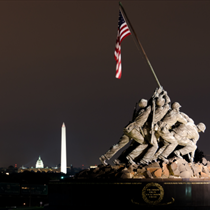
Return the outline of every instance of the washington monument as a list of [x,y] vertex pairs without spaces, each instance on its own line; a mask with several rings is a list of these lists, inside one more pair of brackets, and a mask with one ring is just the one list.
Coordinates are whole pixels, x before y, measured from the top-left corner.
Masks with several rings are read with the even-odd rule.
[[61,168],[60,172],[65,173],[66,175],[67,171],[67,161],[66,146],[66,128],[64,122],[61,129]]

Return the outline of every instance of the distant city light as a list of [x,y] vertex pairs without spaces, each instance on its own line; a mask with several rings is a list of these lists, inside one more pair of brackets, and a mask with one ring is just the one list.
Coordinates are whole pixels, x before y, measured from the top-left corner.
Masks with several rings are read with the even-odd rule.
[[9,175],[8,171],[7,173],[6,171],[6,175]]

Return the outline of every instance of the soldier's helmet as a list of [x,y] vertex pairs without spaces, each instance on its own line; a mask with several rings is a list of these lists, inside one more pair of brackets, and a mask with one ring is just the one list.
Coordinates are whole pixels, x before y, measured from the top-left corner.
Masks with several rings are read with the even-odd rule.
[[147,105],[148,101],[146,99],[142,99],[138,102],[140,103],[138,104],[140,108],[145,108]]
[[206,127],[204,123],[199,123],[197,126],[199,129],[200,130],[203,132],[205,131]]
[[163,106],[165,102],[165,99],[161,97],[157,99],[156,104],[159,106]]
[[176,109],[181,107],[181,106],[178,102],[174,102],[171,107],[173,108],[171,109]]

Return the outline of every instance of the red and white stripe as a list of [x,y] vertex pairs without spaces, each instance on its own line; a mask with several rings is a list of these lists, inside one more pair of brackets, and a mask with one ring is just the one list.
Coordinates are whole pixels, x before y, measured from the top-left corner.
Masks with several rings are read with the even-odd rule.
[[118,30],[117,35],[115,50],[114,54],[116,62],[116,78],[120,79],[122,74],[122,70],[121,57],[121,43],[125,37],[126,37],[131,34],[131,33],[125,21],[120,27]]

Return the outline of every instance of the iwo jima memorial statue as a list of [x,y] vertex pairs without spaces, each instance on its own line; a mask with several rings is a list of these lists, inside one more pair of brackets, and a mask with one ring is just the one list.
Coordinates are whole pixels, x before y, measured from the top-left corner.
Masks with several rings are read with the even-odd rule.
[[[200,136],[199,133],[204,132],[206,128],[205,124],[201,122],[197,124],[186,114],[180,111],[181,106],[179,102],[173,102],[172,104],[167,92],[161,87],[156,89],[152,97],[148,100],[142,99],[138,102],[133,114],[133,120],[124,128],[122,138],[115,144],[104,154],[99,158],[102,164],[95,169],[83,171],[77,175],[77,178],[86,176],[88,178],[154,178],[183,177],[181,178],[200,177],[210,177],[210,162],[203,158],[200,163],[194,163],[194,158],[197,147],[197,142]],[[123,151],[117,159],[113,160],[114,166],[109,165],[106,161],[111,159],[119,150],[128,144],[130,142],[130,146],[127,149]]]
[[[116,73],[117,78],[121,78],[121,48],[120,44],[125,37],[131,34],[130,29],[133,33],[148,64],[159,86],[149,100],[145,99],[141,99],[136,105],[133,114],[133,120],[123,129],[123,134],[119,141],[115,144],[104,154],[99,157],[102,164],[94,169],[88,170],[84,170],[77,174],[74,178],[120,178],[124,179],[129,178],[138,178],[142,179],[147,178],[165,178],[174,177],[189,178],[194,177],[198,178],[205,177],[210,177],[210,162],[203,158],[197,163],[194,162],[195,152],[197,148],[197,142],[200,136],[200,132],[205,132],[206,126],[202,122],[195,124],[192,118],[190,118],[187,114],[180,111],[181,104],[178,102],[171,103],[171,100],[168,94],[160,84],[156,75],[142,46],[136,35],[136,34],[123,8],[121,3],[119,3],[120,6],[118,28],[118,33],[115,51],[115,58],[117,62]],[[120,154],[118,158],[113,161],[114,166],[109,165],[106,161],[111,159],[120,149],[129,144],[130,142],[130,146]]]

